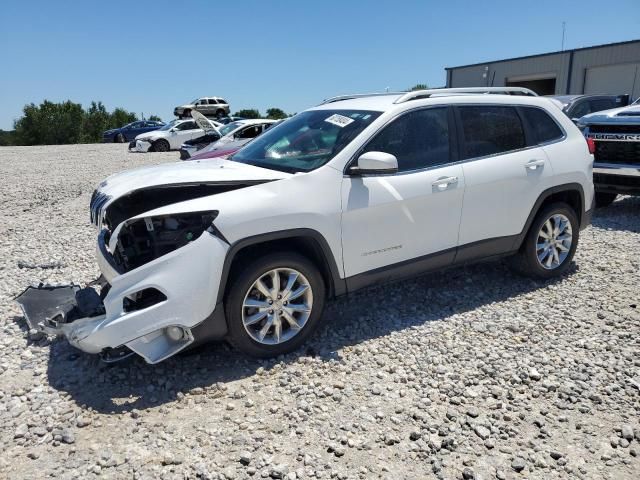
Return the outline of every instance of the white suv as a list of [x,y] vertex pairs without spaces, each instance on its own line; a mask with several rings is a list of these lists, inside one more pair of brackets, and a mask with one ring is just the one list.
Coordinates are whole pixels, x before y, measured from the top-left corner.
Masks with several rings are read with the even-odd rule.
[[480,260],[510,256],[521,271],[546,280],[567,270],[578,244],[579,233],[590,221],[594,192],[592,181],[592,156],[578,128],[548,99],[522,95],[523,90],[499,91],[521,95],[481,94],[489,89],[453,89],[336,98],[303,112],[264,133],[230,158],[162,165],[116,174],[100,184],[91,201],[91,219],[99,228],[97,261],[107,282],[99,299],[86,300],[73,313],[38,322],[24,297],[21,302],[31,325],[65,335],[75,347],[113,359],[135,353],[154,364],[198,341],[225,338],[245,353],[265,357],[286,353],[300,346],[323,320],[322,313],[326,300],[367,286]]

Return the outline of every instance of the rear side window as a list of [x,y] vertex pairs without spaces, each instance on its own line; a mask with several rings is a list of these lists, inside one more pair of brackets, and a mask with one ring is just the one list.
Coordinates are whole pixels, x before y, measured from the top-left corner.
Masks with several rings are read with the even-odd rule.
[[462,152],[462,159],[473,158],[504,153],[524,148],[526,144],[523,125],[514,107],[492,106],[470,106],[466,107],[459,107],[463,138]]
[[563,135],[562,131],[553,118],[546,112],[540,108],[522,107],[522,112],[527,120],[535,137],[534,141],[538,144],[542,143],[551,142],[555,140],[559,140]]
[[432,108],[408,113],[395,120],[381,131],[366,147],[363,152],[378,151],[393,154],[398,159],[398,171],[407,171],[421,169],[437,165],[449,163],[449,133],[447,108]]
[[208,102],[211,106],[212,103],[214,105],[218,103],[217,100],[213,99],[209,99]]
[[181,124],[176,127],[178,131],[179,130],[181,131],[188,130],[196,129],[198,128],[195,122],[193,121],[189,121]]

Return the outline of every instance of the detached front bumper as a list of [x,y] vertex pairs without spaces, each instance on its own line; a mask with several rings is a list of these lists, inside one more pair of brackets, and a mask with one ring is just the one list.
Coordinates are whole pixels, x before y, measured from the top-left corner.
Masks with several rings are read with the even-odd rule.
[[207,339],[222,338],[227,333],[222,306],[216,306],[216,302],[223,264],[228,244],[205,231],[198,239],[178,249],[126,273],[120,272],[106,245],[104,232],[99,235],[97,245],[97,260],[104,277],[109,282],[108,292],[101,301],[96,292],[92,297],[95,308],[78,308],[77,293],[87,291],[76,286],[59,287],[67,289],[57,291],[41,286],[20,296],[17,300],[22,306],[29,325],[47,333],[64,336],[75,347],[92,354],[128,349],[141,356],[149,363],[157,363],[177,353],[197,340],[198,334],[207,335]]

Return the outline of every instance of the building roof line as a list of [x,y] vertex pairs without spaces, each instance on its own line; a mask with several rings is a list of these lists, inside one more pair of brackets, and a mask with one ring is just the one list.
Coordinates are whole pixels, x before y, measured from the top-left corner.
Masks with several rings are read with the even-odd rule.
[[451,67],[445,67],[445,70],[453,70],[457,69],[484,65],[509,61],[528,59],[538,57],[562,54],[599,48],[617,46],[640,42],[640,39],[635,39],[621,42],[617,42],[577,48],[573,49],[569,49],[545,53],[535,54],[523,56],[497,60],[481,62]]

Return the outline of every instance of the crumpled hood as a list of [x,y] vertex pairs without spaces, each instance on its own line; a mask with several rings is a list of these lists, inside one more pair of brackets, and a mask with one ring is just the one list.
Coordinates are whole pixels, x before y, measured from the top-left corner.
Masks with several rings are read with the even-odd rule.
[[580,124],[588,125],[592,123],[623,124],[640,124],[640,105],[634,105],[597,112],[583,116],[579,121]]
[[133,191],[151,187],[167,185],[186,184],[248,182],[266,180],[276,180],[290,177],[292,174],[277,171],[231,161],[224,159],[214,159],[202,161],[178,162],[128,170],[112,175],[99,184],[98,191],[111,197],[111,201]]

